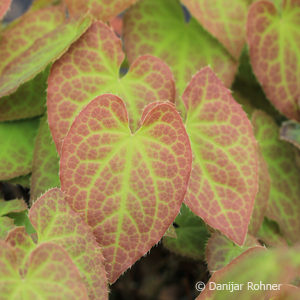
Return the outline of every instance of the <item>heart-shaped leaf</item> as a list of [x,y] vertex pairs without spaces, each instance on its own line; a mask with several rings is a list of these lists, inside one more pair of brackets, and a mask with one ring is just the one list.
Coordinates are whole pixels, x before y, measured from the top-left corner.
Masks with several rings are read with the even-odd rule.
[[119,70],[124,57],[122,50],[121,40],[117,38],[111,29],[106,25],[101,22],[96,22],[89,29],[70,49],[62,58],[53,65],[48,83],[48,98],[47,103],[50,128],[59,153],[61,150],[61,144],[77,114],[94,98],[104,93],[112,93],[120,96],[125,100],[129,114],[130,124],[133,131],[137,128],[138,124],[143,108],[149,103],[156,100],[168,100],[173,101],[175,96],[175,90],[172,73],[167,66],[160,59],[150,56],[144,56],[139,58],[132,64],[128,73],[125,77],[119,79]]
[[30,196],[31,202],[35,201],[39,196],[51,188],[60,186],[59,175],[59,159],[49,128],[46,114],[40,121],[40,126],[38,130],[34,151],[33,157],[32,172],[30,192]]
[[18,176],[25,175],[31,172],[32,166],[32,162],[34,143],[35,138],[38,124],[38,120],[34,119],[30,120],[17,121],[9,123],[0,123],[1,156],[0,157],[0,180],[4,180],[13,178]]
[[213,0],[182,0],[181,2],[188,8],[190,12],[203,26],[207,30],[220,41],[236,60],[238,60],[246,40],[246,25],[248,6],[253,0]]
[[107,21],[121,13],[131,5],[138,0],[108,0],[110,1],[104,0],[65,0],[68,6],[71,15],[76,16],[81,15],[86,12],[89,11],[95,18],[106,22]]
[[205,255],[209,271],[212,273],[222,268],[232,261],[233,259],[237,257],[248,249],[259,245],[258,241],[252,236],[248,235],[245,241],[245,244],[241,247],[238,246],[221,234],[216,232],[209,238],[206,246],[206,250]]
[[255,111],[252,116],[252,121],[254,128],[256,138],[258,141],[264,158],[267,164],[271,180],[271,185],[269,202],[267,212],[267,216],[271,219],[275,220],[279,225],[281,231],[287,239],[293,242],[299,241],[300,233],[300,184],[300,171],[295,162],[295,155],[293,150],[293,146],[283,141],[279,141],[279,130],[272,118],[262,111]]
[[73,211],[65,200],[65,196],[58,188],[50,190],[46,193],[34,203],[29,212],[29,217],[32,224],[36,230],[39,244],[49,242],[62,246],[68,253],[80,272],[81,278],[87,287],[89,299],[107,299],[107,290],[106,283],[107,283],[105,271],[103,264],[103,257],[101,251],[89,226],[85,224],[79,215]]
[[0,21],[3,18],[9,9],[11,4],[11,0],[2,0],[0,4]]
[[71,19],[66,21],[55,29],[47,33],[42,37],[38,39],[25,51],[19,56],[18,56],[4,68],[0,77],[0,97],[2,97],[12,93],[21,85],[33,78],[42,71],[52,62],[59,58],[80,35],[88,28],[91,22],[90,18],[83,18],[79,19]]
[[183,94],[183,101],[187,110],[186,128],[190,138],[193,154],[193,166],[185,201],[194,213],[202,218],[207,224],[220,231],[240,246],[244,243],[258,187],[258,168],[257,145],[252,130],[251,124],[242,108],[232,97],[230,93],[208,66],[195,75]]
[[126,13],[124,21],[124,39],[126,52],[129,60],[131,62],[140,55],[147,54],[151,54],[159,57],[169,64],[174,74],[178,91],[178,95],[182,95],[184,89],[194,74],[204,66],[210,65],[214,71],[218,74],[227,87],[231,85],[237,68],[237,64],[231,57],[224,48],[201,27],[196,20],[192,18],[188,23],[185,22],[184,15],[179,1],[175,0],[145,0],[139,2]]
[[156,243],[160,240],[179,212],[186,189],[190,173],[192,160],[189,140],[180,116],[171,103],[158,103],[143,117],[141,126],[137,132],[133,134],[129,129],[127,112],[123,101],[115,95],[102,95],[89,103],[77,117],[64,141],[60,163],[60,174],[62,190],[66,192],[71,207],[80,214],[92,228],[97,240],[103,248],[107,272],[110,282],[114,282],[119,276]]
[[272,2],[263,0],[255,3],[251,6],[248,17],[247,30],[247,37],[250,50],[250,54],[251,62],[254,72],[262,86],[267,97],[280,112],[291,119],[300,120],[300,112],[297,104],[299,100],[300,90],[300,34],[299,30],[300,22],[300,0],[290,0],[282,1],[282,6],[278,6],[278,10]]
[[26,268],[19,270],[17,263],[16,254],[14,248],[5,242],[0,241],[0,294],[3,299],[9,299],[13,300],[20,299],[52,299],[54,294],[56,299],[60,300],[69,299],[87,300],[88,296],[85,286],[81,280],[79,272],[66,252],[63,248],[55,244],[49,243],[45,243],[37,247],[30,255],[28,259]]

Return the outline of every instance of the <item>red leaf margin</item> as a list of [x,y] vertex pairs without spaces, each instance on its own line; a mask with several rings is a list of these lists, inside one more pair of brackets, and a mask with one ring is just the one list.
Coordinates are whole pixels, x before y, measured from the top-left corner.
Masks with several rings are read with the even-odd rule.
[[[104,143],[99,131],[107,128],[115,130],[117,128],[124,134],[129,133],[128,117],[124,102],[115,95],[105,94],[91,101],[77,117],[63,143],[60,165],[60,174],[62,190],[68,195],[68,200],[72,208],[79,213],[92,228],[103,250],[103,254],[106,260],[106,268],[111,284],[128,268],[147,252],[155,244],[160,240],[179,212],[186,190],[191,169],[192,156],[189,140],[180,116],[173,104],[167,102],[154,105],[147,115],[143,117],[140,131],[149,125],[152,134],[158,141],[169,140],[164,144],[169,145],[174,144],[172,148],[176,154],[175,163],[176,172],[154,164],[152,167],[155,173],[173,173],[171,182],[158,183],[159,193],[159,200],[152,196],[154,192],[153,180],[149,173],[144,171],[148,167],[139,151],[133,157],[133,165],[138,167],[130,172],[131,182],[129,186],[138,197],[127,194],[126,209],[132,213],[131,217],[127,215],[121,224],[123,232],[118,235],[118,240],[121,246],[114,247],[115,235],[118,230],[118,216],[115,221],[108,218],[115,215],[114,211],[118,212],[120,199],[116,196],[121,188],[120,177],[109,175],[109,180],[114,182],[113,190],[117,189],[113,194],[107,182],[108,175],[104,165],[97,166],[95,162],[97,155],[100,160],[110,154],[111,141]],[[89,127],[94,129],[97,134],[97,142],[90,139],[90,146],[82,142],[83,148],[79,146],[83,138],[88,136]],[[152,159],[157,155],[162,155],[156,149],[155,145],[151,145],[146,146],[148,156]],[[161,117],[167,125],[174,123],[169,130],[161,124],[162,128],[155,128],[155,122]],[[99,168],[102,168],[97,180],[92,186],[92,188],[87,190],[91,182],[90,177],[96,173]],[[112,163],[111,167],[122,172],[122,159],[118,159]],[[94,145],[102,148],[98,155],[96,150],[88,149]],[[80,163],[87,159],[89,162],[92,156],[94,161],[87,165]],[[111,137],[115,143],[118,136]],[[171,192],[172,185],[178,189]],[[142,178],[138,178],[136,174],[143,174]],[[126,148],[119,151],[126,154]],[[84,136],[77,135],[79,130]],[[109,108],[113,113],[107,113]],[[106,133],[106,139],[110,137]]]
[[[253,208],[254,202],[258,189],[258,148],[251,123],[243,109],[233,98],[230,92],[221,81],[209,67],[205,67],[193,76],[182,97],[187,113],[186,127],[191,140],[194,157],[193,166],[185,201],[192,211],[203,219],[207,224],[221,232],[240,246],[244,243]],[[197,127],[192,123],[193,131],[189,130],[189,113],[197,112]],[[196,153],[201,157],[201,166],[195,163]],[[197,143],[193,142],[192,133],[197,131]],[[196,145],[199,149],[193,149]],[[227,191],[224,185],[228,186]],[[219,186],[214,187],[215,183]],[[216,196],[220,199],[218,202]]]

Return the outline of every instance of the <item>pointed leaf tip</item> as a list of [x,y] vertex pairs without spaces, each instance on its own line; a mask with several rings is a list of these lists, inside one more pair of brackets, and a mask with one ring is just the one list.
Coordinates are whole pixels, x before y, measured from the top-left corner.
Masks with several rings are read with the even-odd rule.
[[193,154],[193,167],[185,202],[195,214],[199,216],[212,227],[219,230],[237,244],[242,245],[245,239],[258,187],[258,168],[257,145],[250,122],[241,107],[232,97],[230,92],[222,83],[210,68],[206,67],[196,74],[186,89],[182,98],[187,110],[186,128],[190,137]]
[[92,228],[97,240],[103,248],[107,272],[111,283],[115,281],[121,274],[160,240],[179,212],[186,189],[190,173],[192,160],[189,140],[180,116],[173,104],[163,103],[154,106],[145,117],[138,131],[132,134],[128,126],[128,118],[124,102],[116,96],[107,94],[98,97],[88,104],[77,117],[63,143],[60,167],[60,174],[62,190],[68,195],[68,200],[72,208],[79,213]]

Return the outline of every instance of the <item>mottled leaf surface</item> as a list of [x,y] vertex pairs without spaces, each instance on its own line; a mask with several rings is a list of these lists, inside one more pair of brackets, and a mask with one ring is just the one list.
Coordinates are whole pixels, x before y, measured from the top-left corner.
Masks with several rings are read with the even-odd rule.
[[289,284],[300,274],[300,263],[299,248],[282,248],[271,250],[266,250],[261,247],[255,247],[249,249],[242,254],[225,267],[213,274],[209,282],[214,282],[220,284],[228,283],[243,284],[242,289],[231,292],[230,290],[211,290],[207,287],[197,298],[197,300],[209,299],[212,300],[237,300],[241,299],[245,300],[270,299],[268,296],[270,291],[262,289],[252,291],[248,286],[248,282],[256,284],[264,283],[273,284]]
[[248,249],[255,246],[259,245],[258,241],[252,236],[248,235],[247,236],[245,243],[242,247],[238,246],[231,241],[223,235],[216,232],[209,239],[207,243],[206,248],[205,255],[209,271],[212,273],[222,268],[232,261],[233,259],[237,257]]
[[45,243],[37,247],[30,255],[27,261],[26,268],[18,269],[16,252],[13,247],[3,241],[0,241],[0,294],[3,299],[17,300],[22,299],[26,300],[33,299],[52,299],[54,294],[57,300],[73,299],[84,300],[88,299],[87,291],[80,277],[79,272],[65,250],[61,247],[55,244],[49,243]]
[[239,104],[235,102],[230,93],[216,76],[210,68],[206,67],[195,75],[183,94],[183,101],[187,110],[186,128],[190,138],[193,154],[193,166],[185,201],[194,213],[202,218],[207,224],[220,231],[236,243],[242,245],[245,239],[258,187],[258,166],[257,147],[250,122]]
[[11,0],[2,0],[0,4],[0,21],[3,18],[9,9],[11,4]]
[[280,137],[281,139],[293,144],[296,147],[300,149],[300,123],[293,121],[290,120],[283,123],[280,129]]
[[107,299],[107,282],[101,250],[89,226],[81,219],[80,215],[73,211],[65,200],[65,196],[60,189],[55,188],[50,190],[35,202],[29,212],[29,218],[37,232],[39,244],[50,242],[62,246],[68,253],[80,272],[81,278],[87,287],[89,299]]
[[79,213],[92,228],[97,240],[102,247],[109,281],[113,282],[138,259],[160,240],[179,212],[187,186],[191,167],[191,150],[187,134],[179,114],[172,103],[157,103],[142,119],[142,124],[140,128],[135,134],[131,133],[128,123],[128,117],[124,102],[116,96],[107,94],[96,98],[86,106],[76,119],[64,141],[60,163],[60,176],[62,189],[67,195],[72,208]]
[[300,33],[299,29],[300,25],[300,0],[286,0],[277,8],[271,1],[258,1],[251,6],[248,17],[247,30],[247,37],[250,50],[251,63],[255,74],[260,82],[267,97],[280,112],[291,119],[300,120],[300,114],[298,105],[300,90]]
[[25,264],[30,254],[36,247],[36,245],[30,235],[27,234],[25,227],[21,226],[22,227],[17,227],[10,231],[7,236],[6,238],[6,242],[10,244],[14,249],[16,255],[17,263],[18,267],[21,268],[25,267]]
[[183,94],[184,89],[194,74],[204,66],[210,65],[225,84],[226,86],[230,86],[232,82],[237,68],[237,64],[219,43],[213,38],[200,26],[196,20],[192,18],[188,23],[185,22],[184,15],[179,1],[175,0],[145,0],[140,1],[127,12],[124,19],[124,37],[126,53],[130,62],[140,55],[147,54],[151,54],[159,57],[165,61],[171,68],[175,77],[179,96]]
[[49,64],[59,58],[69,47],[72,43],[80,37],[89,26],[91,21],[89,18],[81,18],[79,19],[69,19],[55,29],[35,41],[35,43],[9,64],[3,71],[0,78],[0,97],[8,95],[17,90],[20,85],[35,77],[39,73],[45,69]]
[[50,128],[58,150],[60,153],[62,141],[78,113],[92,100],[97,96],[106,93],[116,94],[125,100],[129,116],[131,128],[135,131],[138,125],[142,111],[147,104],[159,100],[168,100],[173,101],[175,96],[175,89],[172,74],[167,65],[157,58],[148,55],[139,58],[132,64],[128,73],[120,79],[119,72],[124,56],[122,49],[121,41],[108,26],[101,22],[95,22],[89,29],[52,68],[48,83],[48,98],[47,103]]
[[271,185],[267,215],[271,219],[275,220],[279,225],[281,231],[286,238],[293,242],[299,241],[300,233],[300,184],[300,170],[295,163],[295,155],[292,146],[285,142],[279,140],[279,129],[271,117],[262,111],[257,111],[253,113],[252,120],[256,138],[258,141],[264,158],[268,166],[268,169],[271,180]]
[[181,2],[187,7],[192,15],[201,23],[204,28],[220,41],[233,57],[238,60],[246,40],[246,26],[248,7],[252,0],[183,0]]
[[0,123],[1,156],[0,157],[0,180],[4,180],[13,178],[18,176],[25,175],[31,172],[32,167],[32,163],[34,143],[35,138],[38,124],[38,120],[34,119],[35,120],[27,120],[3,123]]
[[41,115],[44,113],[46,106],[46,99],[47,95],[46,91],[47,85],[47,79],[49,75],[50,68],[46,68],[43,72],[39,73],[36,77],[20,86],[15,93],[5,96],[0,99],[0,121],[8,121],[21,119],[30,118]]
[[183,204],[180,211],[179,215],[175,218],[175,237],[170,237],[168,236],[163,238],[163,245],[171,251],[178,254],[196,259],[204,259],[204,254],[205,246],[210,235],[206,226],[204,222],[190,210],[187,206]]
[[270,176],[268,172],[268,166],[264,159],[262,154],[260,150],[258,151],[259,167],[259,174],[258,191],[256,196],[252,214],[250,222],[248,228],[248,232],[254,236],[255,236],[262,224],[264,219],[268,204],[271,182]]
[[46,114],[40,121],[40,125],[38,131],[36,139],[33,157],[32,173],[31,182],[30,197],[32,202],[36,200],[39,196],[51,188],[60,186],[59,175],[59,159],[54,142],[51,135],[49,128]]
[[104,21],[108,21],[122,12],[138,0],[109,0],[111,1],[103,0],[65,0],[68,6],[71,15],[76,16],[80,15],[88,11],[97,19]]
[[43,7],[38,10],[31,9],[18,19],[10,24],[1,32],[0,47],[0,75],[5,68],[17,58],[23,55],[25,51],[32,47],[37,40],[53,30],[64,22],[65,18],[65,12],[62,6],[58,5],[59,6],[53,6]]

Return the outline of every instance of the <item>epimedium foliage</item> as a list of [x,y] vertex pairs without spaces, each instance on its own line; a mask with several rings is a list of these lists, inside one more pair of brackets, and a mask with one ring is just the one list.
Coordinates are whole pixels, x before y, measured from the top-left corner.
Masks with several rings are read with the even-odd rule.
[[[300,75],[300,0],[267,1],[263,0],[113,0],[67,0],[63,1],[35,0],[28,12],[10,24],[1,24],[0,38],[0,299],[14,299],[51,298],[54,293],[59,299],[108,299],[108,284],[112,284],[129,268],[163,238],[163,243],[170,251],[206,262],[213,275],[210,281],[219,283],[257,281],[283,284],[282,290],[275,293],[268,291],[250,292],[244,289],[235,293],[205,290],[198,299],[296,299],[299,293],[295,279],[299,276],[300,198],[299,130]],[[13,185],[30,186],[30,207],[21,199],[9,200],[3,187]],[[2,1],[0,5],[0,20],[4,17],[10,6],[10,1]]]

